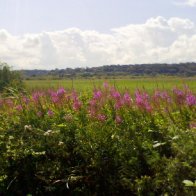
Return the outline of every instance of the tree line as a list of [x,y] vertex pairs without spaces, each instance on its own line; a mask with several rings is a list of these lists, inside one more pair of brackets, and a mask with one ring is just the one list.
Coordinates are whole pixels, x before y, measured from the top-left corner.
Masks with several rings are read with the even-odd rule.
[[82,68],[67,68],[63,69],[45,70],[24,70],[20,71],[23,75],[25,78],[48,76],[61,78],[78,77],[95,77],[106,76],[110,77],[115,76],[157,76],[161,75],[174,76],[186,76],[190,77],[192,76],[196,76],[196,63],[180,63],[178,64],[140,64],[132,65],[134,64],[126,65],[106,65],[98,67],[94,67],[88,68],[90,67]]

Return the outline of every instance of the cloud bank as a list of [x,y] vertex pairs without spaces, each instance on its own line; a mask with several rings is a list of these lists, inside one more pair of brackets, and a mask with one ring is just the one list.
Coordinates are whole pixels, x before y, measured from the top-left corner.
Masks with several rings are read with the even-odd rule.
[[159,16],[159,17],[149,19],[143,24],[133,24],[113,29],[108,33],[102,33],[95,31],[85,31],[75,28],[66,29],[62,31],[48,32],[44,32],[37,34],[26,34],[22,36],[15,36],[11,34],[4,29],[0,30],[0,61],[6,62],[14,67],[14,69],[48,69],[74,67],[99,66],[109,64],[127,64],[150,63],[156,63],[189,62],[196,61],[196,28],[194,23],[188,19],[176,18],[165,19],[165,18]]

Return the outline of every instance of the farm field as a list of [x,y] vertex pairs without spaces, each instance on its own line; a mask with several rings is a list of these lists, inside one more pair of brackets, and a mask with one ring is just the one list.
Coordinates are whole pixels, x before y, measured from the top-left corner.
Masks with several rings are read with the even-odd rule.
[[62,87],[71,89],[73,88],[80,91],[89,91],[93,89],[94,87],[98,87],[102,86],[103,82],[106,81],[110,84],[117,86],[115,87],[122,90],[124,89],[128,89],[133,92],[134,91],[138,88],[144,88],[149,91],[154,91],[152,90],[156,88],[163,89],[170,89],[176,86],[179,87],[183,87],[184,85],[188,85],[190,89],[192,89],[195,93],[196,91],[196,77],[183,78],[177,77],[166,77],[144,78],[139,78],[135,77],[137,78],[127,79],[110,79],[106,80],[102,79],[83,79],[65,80],[27,80],[25,81],[25,85],[30,91],[33,90],[39,89],[56,88]]

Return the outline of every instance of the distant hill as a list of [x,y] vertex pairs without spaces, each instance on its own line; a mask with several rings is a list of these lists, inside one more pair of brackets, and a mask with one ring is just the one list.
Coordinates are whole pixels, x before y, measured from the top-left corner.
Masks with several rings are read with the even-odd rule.
[[95,77],[106,76],[110,77],[115,76],[155,76],[159,75],[176,76],[196,76],[196,63],[180,63],[178,64],[152,64],[120,65],[105,65],[100,67],[84,68],[74,68],[76,69],[68,68],[64,69],[46,70],[22,70],[20,71],[26,79],[27,78],[47,77],[58,78],[83,77]]

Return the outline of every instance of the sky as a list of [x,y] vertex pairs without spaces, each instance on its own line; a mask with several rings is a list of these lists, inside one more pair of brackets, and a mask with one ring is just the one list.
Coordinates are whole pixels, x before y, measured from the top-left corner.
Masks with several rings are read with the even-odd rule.
[[99,66],[113,64],[165,63],[196,62],[196,0],[110,0],[0,0],[0,62],[6,62],[15,69],[45,69],[85,67]]

